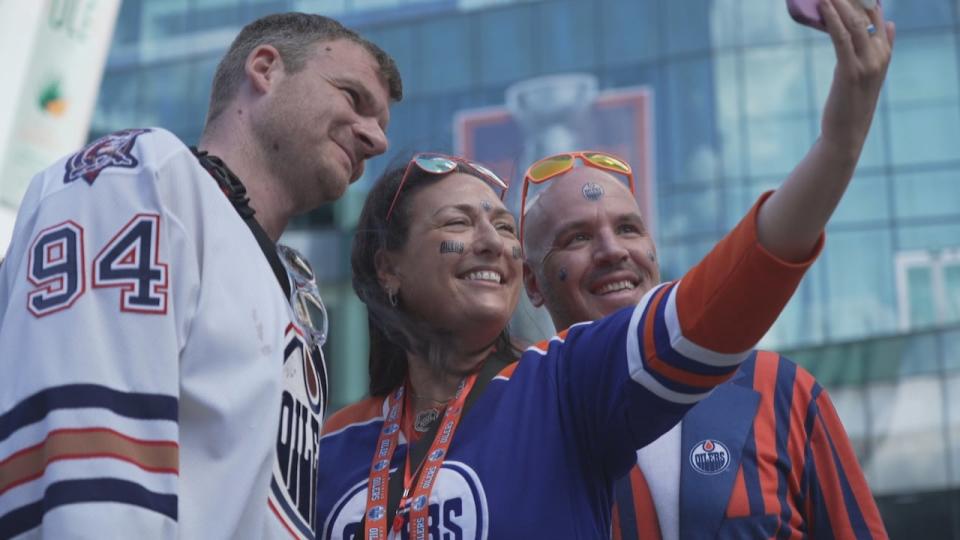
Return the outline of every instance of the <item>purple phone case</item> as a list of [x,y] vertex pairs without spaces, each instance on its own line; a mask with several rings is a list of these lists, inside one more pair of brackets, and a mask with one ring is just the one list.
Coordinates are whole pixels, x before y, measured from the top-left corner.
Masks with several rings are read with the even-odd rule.
[[[786,0],[788,11],[793,19],[797,22],[821,30],[826,31],[825,24],[819,12],[818,7],[821,0]],[[880,0],[877,0],[877,6],[881,5]]]
[[813,27],[820,30],[825,30],[825,24],[818,10],[820,0],[787,0],[788,11],[793,19],[798,23]]

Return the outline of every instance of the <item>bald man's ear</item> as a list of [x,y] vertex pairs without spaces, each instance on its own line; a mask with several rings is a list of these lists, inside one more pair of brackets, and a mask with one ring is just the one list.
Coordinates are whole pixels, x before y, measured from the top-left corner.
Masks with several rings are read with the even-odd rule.
[[260,93],[266,93],[269,89],[275,78],[278,73],[283,71],[283,63],[279,52],[273,45],[263,44],[254,48],[248,56],[245,65],[245,71],[247,78],[255,92]]
[[523,262],[523,277],[525,289],[529,300],[534,307],[539,307],[543,305],[544,301],[540,286],[535,273],[529,263]]

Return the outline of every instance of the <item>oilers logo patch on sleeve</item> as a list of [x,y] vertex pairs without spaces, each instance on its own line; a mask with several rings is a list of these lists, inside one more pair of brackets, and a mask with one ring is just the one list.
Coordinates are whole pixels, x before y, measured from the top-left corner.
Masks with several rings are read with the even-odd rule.
[[135,168],[140,164],[132,152],[137,136],[152,131],[148,129],[127,129],[106,135],[91,143],[68,159],[65,166],[64,183],[67,184],[81,178],[91,185],[103,170],[111,167],[128,168]]

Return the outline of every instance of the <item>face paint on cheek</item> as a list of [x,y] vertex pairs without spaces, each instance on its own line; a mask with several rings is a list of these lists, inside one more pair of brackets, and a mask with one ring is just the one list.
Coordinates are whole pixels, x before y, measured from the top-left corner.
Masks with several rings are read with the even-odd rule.
[[559,270],[558,274],[558,278],[561,282],[565,282],[568,276],[566,268],[562,267]]
[[650,262],[655,263],[657,262],[657,258],[655,253],[651,250],[647,252],[647,256],[650,261]]
[[515,245],[512,249],[512,255],[514,259],[520,259],[522,255],[522,251],[520,247]]
[[441,254],[452,253],[462,254],[465,248],[464,243],[459,241],[442,241],[440,245],[439,250]]

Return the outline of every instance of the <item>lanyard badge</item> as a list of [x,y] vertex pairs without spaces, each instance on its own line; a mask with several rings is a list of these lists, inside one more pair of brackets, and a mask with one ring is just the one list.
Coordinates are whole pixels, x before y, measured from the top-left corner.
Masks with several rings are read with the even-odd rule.
[[[411,440],[408,436],[408,448],[404,479],[404,490],[392,527],[393,531],[399,532],[403,522],[403,514],[410,512],[409,531],[410,537],[419,540],[427,540],[429,535],[428,518],[429,497],[446,456],[463,411],[463,406],[477,378],[477,374],[472,374],[461,381],[456,394],[444,413],[440,427],[426,455],[415,471],[411,474],[410,451]],[[402,386],[388,396],[388,413],[377,441],[369,475],[364,536],[365,540],[387,540],[387,509],[390,462],[398,445],[401,420],[406,401]]]

